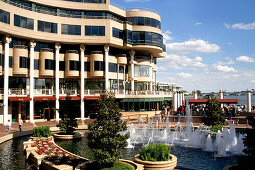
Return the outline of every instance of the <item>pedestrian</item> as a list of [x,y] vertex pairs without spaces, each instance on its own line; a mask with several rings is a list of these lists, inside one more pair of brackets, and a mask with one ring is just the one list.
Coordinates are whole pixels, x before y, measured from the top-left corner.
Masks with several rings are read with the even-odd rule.
[[19,129],[21,133],[22,130],[23,120],[20,118],[19,123]]
[[9,119],[7,124],[8,132],[11,130],[11,123]]
[[178,113],[177,118],[178,118],[178,122],[180,122],[181,115],[182,114]]

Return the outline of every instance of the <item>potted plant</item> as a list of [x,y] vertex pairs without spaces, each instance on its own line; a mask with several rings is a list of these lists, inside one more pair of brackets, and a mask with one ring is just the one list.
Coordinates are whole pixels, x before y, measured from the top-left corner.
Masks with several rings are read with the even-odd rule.
[[170,152],[171,148],[166,145],[164,145],[159,143],[157,144],[150,144],[147,146],[146,146],[139,150],[139,154],[135,156],[134,162],[144,165],[144,169],[175,169],[175,168],[177,165],[177,157],[173,155],[170,154]]

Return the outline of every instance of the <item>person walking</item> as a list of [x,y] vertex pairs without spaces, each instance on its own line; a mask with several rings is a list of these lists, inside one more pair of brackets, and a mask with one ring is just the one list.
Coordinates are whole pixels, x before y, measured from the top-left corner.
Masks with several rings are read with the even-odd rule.
[[21,133],[22,130],[23,120],[20,118],[19,123],[19,129]]
[[7,124],[8,132],[11,130],[11,123],[9,119]]

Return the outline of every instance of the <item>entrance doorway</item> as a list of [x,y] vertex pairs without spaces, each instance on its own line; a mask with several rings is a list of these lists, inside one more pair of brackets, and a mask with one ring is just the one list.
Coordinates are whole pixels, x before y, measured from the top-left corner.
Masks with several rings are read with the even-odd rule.
[[50,121],[50,119],[55,119],[55,108],[51,108],[47,107],[49,108],[44,108],[43,111],[44,119],[48,119],[46,120]]

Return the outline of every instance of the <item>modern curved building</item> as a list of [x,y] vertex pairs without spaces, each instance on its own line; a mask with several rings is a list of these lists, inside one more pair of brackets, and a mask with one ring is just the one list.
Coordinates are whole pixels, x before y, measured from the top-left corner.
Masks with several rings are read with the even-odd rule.
[[80,107],[80,112],[77,118],[85,119],[96,113],[96,101],[104,91],[112,91],[115,95],[123,115],[132,114],[145,114],[152,115],[160,112],[164,103],[171,100],[172,92],[156,91],[156,68],[157,59],[166,55],[161,28],[161,18],[157,12],[147,9],[126,9],[118,6],[106,0],[5,0],[0,0],[0,86],[0,103],[4,103],[0,107],[0,123],[6,124],[9,120],[16,121],[20,118],[31,122],[55,119],[59,120],[60,116],[57,110],[67,94],[71,94],[71,100],[76,101],[74,107]]

